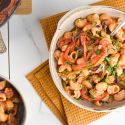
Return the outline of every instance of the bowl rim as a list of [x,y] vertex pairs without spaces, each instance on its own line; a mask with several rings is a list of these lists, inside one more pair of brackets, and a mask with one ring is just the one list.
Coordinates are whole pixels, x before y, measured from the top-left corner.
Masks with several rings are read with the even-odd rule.
[[[94,112],[110,112],[115,110],[119,110],[120,108],[124,107],[124,105],[120,107],[108,109],[98,110],[90,108],[84,105],[80,104],[79,103],[74,101],[71,96],[70,98],[67,93],[66,95],[66,91],[65,94],[63,89],[62,91],[62,89],[59,85],[58,83],[57,85],[57,81],[54,74],[54,70],[53,66],[54,62],[52,61],[53,55],[52,51],[53,49],[53,44],[54,46],[57,42],[55,40],[56,35],[57,35],[59,30],[61,30],[61,25],[63,25],[69,16],[72,16],[72,14],[76,13],[84,9],[88,9],[86,8],[93,9],[94,7],[101,8],[99,7],[104,8],[108,8],[113,9],[119,12],[120,13],[125,14],[125,12],[122,11],[115,8],[116,7],[106,6],[100,6],[102,5],[97,6],[93,6],[87,5],[89,6],[81,6],[74,9],[72,9],[63,16],[59,21],[57,25],[57,27],[56,31],[53,36],[50,47],[49,52],[49,67],[52,78],[54,82],[54,83],[59,91],[68,101],[77,106],[83,109],[84,109]],[[56,71],[57,73],[57,70]]]
[[26,123],[27,113],[26,103],[24,98],[25,97],[21,95],[23,95],[19,88],[17,86],[13,81],[6,77],[0,74],[0,78],[6,81],[10,84],[13,86],[11,87],[14,87],[21,97],[22,101],[24,105],[25,112],[24,117],[22,123],[22,125],[24,125]]

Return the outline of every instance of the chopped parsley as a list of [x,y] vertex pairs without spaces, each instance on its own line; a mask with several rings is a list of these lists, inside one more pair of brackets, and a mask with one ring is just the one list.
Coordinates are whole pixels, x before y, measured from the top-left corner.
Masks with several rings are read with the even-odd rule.
[[92,95],[89,96],[93,99],[96,98]]
[[96,52],[96,56],[97,55],[101,54],[101,50],[96,50],[95,54]]
[[118,66],[118,62],[112,69],[112,75],[116,78],[117,77],[117,73],[116,70]]
[[113,40],[113,44],[114,46],[118,46],[118,45],[120,41],[119,39],[115,39],[117,40]]
[[98,76],[98,82],[102,81],[101,80],[100,76],[99,78]]
[[112,74],[115,78],[116,77],[116,73],[114,69],[112,72]]
[[107,70],[109,72],[113,71],[112,70],[112,67],[108,65]]
[[81,96],[76,100],[83,100]]
[[70,62],[69,61],[65,61],[65,64],[70,64]]
[[108,74],[106,74],[103,80],[106,82],[108,79]]
[[110,62],[110,58],[108,57],[106,57],[105,60],[106,62]]
[[63,73],[66,74],[67,72],[67,70],[64,70]]
[[101,71],[104,72],[104,66],[101,66]]

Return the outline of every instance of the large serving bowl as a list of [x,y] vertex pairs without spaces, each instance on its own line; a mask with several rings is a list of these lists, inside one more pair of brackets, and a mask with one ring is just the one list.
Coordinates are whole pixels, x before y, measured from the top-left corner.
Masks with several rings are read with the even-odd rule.
[[18,110],[16,116],[16,120],[18,120],[19,125],[24,125],[26,120],[26,115],[27,117],[26,113],[27,115],[26,109],[26,105],[24,99],[22,95],[22,91],[20,91],[20,89],[15,85],[17,84],[15,84],[7,78],[1,75],[0,76],[0,81],[6,81],[8,87],[9,87],[13,89],[15,94],[20,97],[20,100],[22,101],[20,101]]
[[95,13],[99,14],[104,13],[106,13],[112,16],[116,17],[125,18],[125,13],[114,8],[105,6],[85,6],[81,7],[74,9],[70,11],[65,15],[62,18],[59,22],[57,28],[57,29],[52,40],[51,47],[50,47],[49,64],[50,70],[52,77],[53,80],[56,86],[62,95],[68,100],[72,103],[76,105],[81,108],[93,111],[102,112],[107,112],[121,107],[125,105],[125,101],[117,102],[112,103],[105,106],[103,106],[99,107],[93,104],[88,102],[89,101],[83,101],[85,102],[78,100],[74,99],[67,94],[64,89],[62,85],[62,83],[60,77],[58,75],[57,70],[57,66],[56,62],[54,58],[54,52],[56,48],[56,43],[57,45],[58,38],[62,36],[64,32],[69,31],[74,27],[74,21],[78,18],[82,17],[86,17],[88,15]]

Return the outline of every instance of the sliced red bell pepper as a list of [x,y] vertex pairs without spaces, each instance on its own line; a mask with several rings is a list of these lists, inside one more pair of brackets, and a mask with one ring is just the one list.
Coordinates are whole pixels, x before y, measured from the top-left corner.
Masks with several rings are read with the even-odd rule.
[[84,58],[86,61],[86,51],[87,53],[86,44],[86,36],[84,32],[82,33],[81,34],[81,43],[84,49]]
[[93,101],[94,100],[85,94],[87,93],[83,90],[79,91],[81,92],[81,96],[83,100],[84,100],[84,99],[89,101]]
[[72,41],[68,47],[67,48],[65,52],[64,53],[64,59],[72,63],[75,61],[73,60],[72,59],[69,55],[68,55],[71,50],[74,50],[75,46],[75,41]]
[[91,60],[92,64],[96,64],[99,60],[107,54],[107,52],[104,48],[101,52],[101,54],[93,57]]

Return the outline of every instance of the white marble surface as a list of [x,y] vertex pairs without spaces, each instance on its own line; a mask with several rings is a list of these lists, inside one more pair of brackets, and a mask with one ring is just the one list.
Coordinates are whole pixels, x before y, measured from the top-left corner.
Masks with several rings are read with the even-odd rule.
[[[10,34],[9,45],[10,43],[10,76],[11,80],[15,82],[15,83],[22,92],[22,93],[25,98],[27,109],[27,117],[25,125],[59,125],[61,124],[58,120],[39,97],[25,77],[26,74],[28,73],[48,58],[48,52],[43,33],[42,32],[40,26],[38,22],[40,18],[43,18],[56,13],[60,12],[65,11],[78,6],[87,4],[98,1],[99,0],[33,0],[33,10],[32,14],[23,16],[13,16],[9,22]],[[95,122],[91,123],[91,125],[104,125],[113,124],[117,125],[122,121],[123,124],[125,120],[124,118],[125,114],[125,108],[122,108],[122,110],[113,112],[109,114]],[[0,74],[9,77],[8,72],[8,51],[4,54],[0,55]],[[8,46],[7,25],[1,28],[1,29],[6,46]]]

